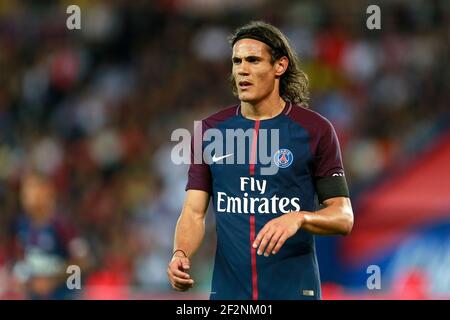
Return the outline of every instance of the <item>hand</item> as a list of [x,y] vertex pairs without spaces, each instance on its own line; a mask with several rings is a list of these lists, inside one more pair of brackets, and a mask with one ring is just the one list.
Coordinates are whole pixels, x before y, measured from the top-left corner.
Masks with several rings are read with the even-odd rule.
[[175,254],[168,266],[167,272],[169,281],[174,289],[178,291],[186,291],[193,287],[194,281],[186,271],[190,269],[190,263],[189,259],[183,255],[182,256]]
[[270,254],[270,253],[275,254],[278,252],[287,239],[294,235],[301,227],[304,221],[304,217],[302,213],[298,212],[291,212],[283,215],[268,222],[259,232],[253,244],[253,248],[258,248],[258,255],[264,254],[267,258]]

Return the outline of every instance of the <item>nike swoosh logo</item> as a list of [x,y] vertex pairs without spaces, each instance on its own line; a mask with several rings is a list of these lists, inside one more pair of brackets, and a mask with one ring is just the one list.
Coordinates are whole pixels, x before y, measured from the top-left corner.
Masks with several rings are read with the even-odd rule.
[[216,162],[223,159],[228,157],[234,154],[232,153],[222,156],[216,157],[216,155],[213,155],[212,160],[214,162]]

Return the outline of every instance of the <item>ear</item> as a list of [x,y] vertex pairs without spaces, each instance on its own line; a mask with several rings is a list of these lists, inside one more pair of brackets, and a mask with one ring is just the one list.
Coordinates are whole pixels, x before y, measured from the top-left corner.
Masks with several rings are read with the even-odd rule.
[[288,67],[289,61],[287,57],[285,56],[283,56],[275,62],[275,71],[276,71],[275,75],[278,77],[282,76],[286,71]]

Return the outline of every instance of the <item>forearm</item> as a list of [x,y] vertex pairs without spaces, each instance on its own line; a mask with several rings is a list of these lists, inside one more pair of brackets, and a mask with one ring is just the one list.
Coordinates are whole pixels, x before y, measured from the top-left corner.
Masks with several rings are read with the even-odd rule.
[[334,206],[330,206],[314,212],[301,211],[301,228],[311,233],[321,235],[348,235],[351,231],[353,224],[353,215],[351,206],[347,205],[336,205]]
[[182,250],[189,258],[196,252],[200,245],[204,237],[205,233],[205,221],[203,217],[198,217],[182,213],[179,218],[177,224],[175,232],[174,243],[174,250]]

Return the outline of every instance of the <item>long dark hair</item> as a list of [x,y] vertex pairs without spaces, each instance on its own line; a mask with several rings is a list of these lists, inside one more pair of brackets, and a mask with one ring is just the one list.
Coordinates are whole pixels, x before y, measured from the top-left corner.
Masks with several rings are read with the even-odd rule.
[[[299,59],[291,47],[287,38],[279,29],[267,23],[260,21],[253,21],[239,28],[228,38],[232,48],[238,40],[246,38],[254,39],[263,42],[270,47],[272,63],[284,56],[288,57],[289,63],[287,69],[280,79],[280,96],[284,99],[294,103],[300,104],[305,107],[308,107],[309,94],[308,87],[309,81],[307,75],[301,70]],[[230,79],[233,92],[237,97],[237,88],[232,74]]]

